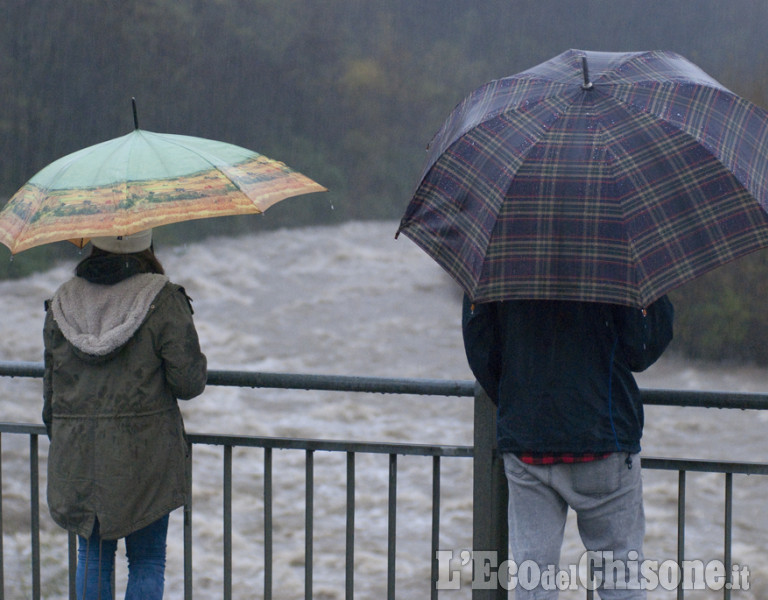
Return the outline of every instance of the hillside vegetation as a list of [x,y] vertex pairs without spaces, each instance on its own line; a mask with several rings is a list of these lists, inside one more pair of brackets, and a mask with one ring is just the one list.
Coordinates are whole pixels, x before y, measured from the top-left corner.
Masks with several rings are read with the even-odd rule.
[[[5,0],[0,27],[0,199],[10,197],[29,177],[52,160],[85,146],[127,133],[133,126],[129,99],[136,96],[142,129],[214,138],[244,146],[288,163],[330,189],[328,193],[283,201],[259,218],[228,218],[170,227],[161,232],[165,243],[262,228],[335,223],[352,219],[399,219],[418,179],[426,145],[449,111],[472,89],[486,81],[521,71],[569,48],[600,50],[669,49],[685,55],[729,88],[764,106],[768,93],[765,62],[768,3],[757,0],[580,0],[485,0],[481,3],[458,0],[322,0],[144,0],[140,2]],[[679,322],[675,349],[690,356],[768,362],[767,318],[761,304],[765,295],[766,258],[762,252],[720,270],[674,293]],[[6,249],[0,249],[0,277],[19,277],[75,250],[59,244],[22,253],[11,262]]]

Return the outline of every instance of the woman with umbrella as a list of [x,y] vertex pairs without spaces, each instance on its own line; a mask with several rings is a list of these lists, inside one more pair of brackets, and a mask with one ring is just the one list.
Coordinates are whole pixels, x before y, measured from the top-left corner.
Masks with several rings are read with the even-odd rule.
[[44,331],[44,401],[43,418],[51,441],[48,463],[48,503],[53,520],[79,536],[76,584],[78,599],[112,599],[111,583],[117,539],[125,538],[129,571],[126,599],[162,599],[164,583],[165,549],[169,513],[186,502],[185,466],[188,448],[177,399],[191,399],[204,391],[207,375],[207,361],[200,349],[189,300],[183,288],[170,282],[153,252],[151,230],[127,236],[94,238],[92,254],[77,266],[75,276],[60,287],[48,303]]

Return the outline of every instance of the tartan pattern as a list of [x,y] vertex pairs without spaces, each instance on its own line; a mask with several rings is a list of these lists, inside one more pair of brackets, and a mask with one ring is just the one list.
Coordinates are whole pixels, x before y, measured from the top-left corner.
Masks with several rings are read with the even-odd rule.
[[[768,244],[768,113],[736,96],[682,57],[668,52],[629,53],[599,53],[570,51],[514,77],[493,81],[479,88],[456,107],[433,140],[423,176],[398,228],[450,272],[475,302],[530,298],[607,302],[642,307],[689,280]],[[587,55],[594,86],[590,91],[582,89],[581,55]]]
[[536,465],[571,464],[590,462],[605,459],[613,453],[608,452],[606,453],[596,453],[574,454],[570,453],[564,454],[542,453],[522,453],[518,454],[518,458],[525,464]]

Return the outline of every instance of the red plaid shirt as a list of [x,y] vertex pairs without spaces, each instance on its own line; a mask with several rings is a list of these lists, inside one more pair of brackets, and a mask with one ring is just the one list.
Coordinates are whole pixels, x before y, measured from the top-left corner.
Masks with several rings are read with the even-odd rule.
[[561,463],[570,463],[568,464],[587,462],[607,458],[612,452],[607,453],[563,454],[539,453],[524,453],[518,454],[518,458],[524,463],[534,465],[549,465]]

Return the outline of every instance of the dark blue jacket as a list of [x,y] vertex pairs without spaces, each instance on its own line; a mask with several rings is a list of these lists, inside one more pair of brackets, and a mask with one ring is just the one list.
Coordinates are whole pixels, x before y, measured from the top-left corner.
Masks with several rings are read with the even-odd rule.
[[497,433],[499,452],[572,453],[639,452],[643,426],[643,407],[632,371],[643,371],[657,360],[672,339],[673,306],[666,296],[651,304],[647,311],[616,305],[578,302],[527,300],[472,304],[465,297],[462,320],[465,347],[470,367],[478,381],[498,407]]

